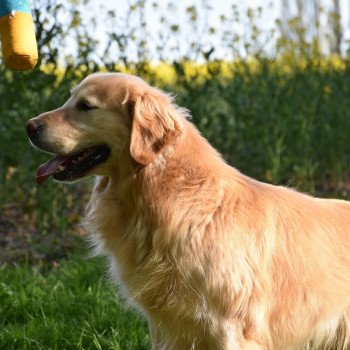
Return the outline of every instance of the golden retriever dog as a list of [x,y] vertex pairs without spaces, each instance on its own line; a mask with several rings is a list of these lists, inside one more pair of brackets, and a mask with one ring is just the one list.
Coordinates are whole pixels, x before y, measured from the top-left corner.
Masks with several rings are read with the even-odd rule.
[[280,349],[346,349],[350,334],[350,205],[347,201],[314,198],[291,189],[259,182],[229,166],[188,120],[188,112],[174,104],[173,98],[136,77],[118,73],[91,74],[72,90],[71,97],[62,107],[31,119],[26,126],[31,143],[41,150],[57,156],[38,168],[36,181],[40,183],[50,176],[59,181],[70,181],[92,175],[96,176],[93,192],[86,211],[85,226],[96,243],[98,251],[109,256],[111,272],[119,282],[125,295],[146,317],[150,327],[153,349],[211,349]]

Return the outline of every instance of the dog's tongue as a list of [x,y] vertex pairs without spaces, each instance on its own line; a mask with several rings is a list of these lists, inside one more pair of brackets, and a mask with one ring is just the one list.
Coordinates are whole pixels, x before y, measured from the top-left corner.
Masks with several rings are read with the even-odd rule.
[[70,157],[68,156],[59,156],[55,158],[50,160],[44,164],[40,165],[37,169],[36,176],[36,184],[40,184],[46,180],[47,178],[55,173],[59,167],[61,165]]

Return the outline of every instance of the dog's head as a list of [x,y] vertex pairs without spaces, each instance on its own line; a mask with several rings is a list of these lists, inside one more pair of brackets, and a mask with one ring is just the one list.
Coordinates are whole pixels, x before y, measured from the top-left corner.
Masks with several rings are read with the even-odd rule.
[[173,104],[170,96],[150,86],[139,78],[125,74],[115,73],[103,74],[99,73],[89,76],[72,90],[71,96],[63,106],[57,109],[40,115],[28,121],[26,125],[27,133],[32,144],[40,150],[56,155],[56,157],[38,168],[37,177],[38,184],[51,175],[58,181],[72,181],[88,175],[104,175],[108,176],[125,162],[133,163],[137,165],[146,166],[150,164],[169,147],[175,144],[183,132],[185,111]]

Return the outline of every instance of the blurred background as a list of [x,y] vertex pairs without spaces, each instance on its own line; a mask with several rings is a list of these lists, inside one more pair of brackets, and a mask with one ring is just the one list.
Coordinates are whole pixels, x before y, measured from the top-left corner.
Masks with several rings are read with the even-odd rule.
[[[34,182],[36,167],[49,158],[31,149],[24,131],[25,120],[61,105],[69,95],[69,90],[88,74],[97,71],[122,71],[139,75],[152,84],[177,94],[177,103],[190,109],[193,121],[214,146],[218,148],[228,162],[249,175],[265,181],[297,187],[312,193],[346,196],[348,191],[350,115],[349,106],[350,4],[345,0],[304,0],[246,1],[157,1],[145,0],[105,2],[98,0],[37,0],[31,2],[39,49],[40,62],[33,72],[15,73],[0,65],[0,224],[1,230],[0,243],[7,248],[0,251],[0,260],[58,258],[75,245],[75,236],[83,234],[78,225],[85,203],[85,195],[89,180],[81,184],[68,186],[48,181],[39,187]],[[62,250],[58,249],[56,240],[60,241]]]
[[[12,294],[6,291],[13,279],[33,279],[32,275],[17,277],[8,272],[9,266],[34,266],[56,268],[62,266],[62,258],[69,259],[81,249],[84,233],[79,224],[88,196],[91,178],[70,186],[48,180],[38,187],[34,180],[37,166],[47,160],[47,156],[30,148],[24,129],[25,121],[45,111],[56,108],[66,100],[72,87],[90,73],[98,71],[121,71],[139,75],[149,83],[176,94],[176,103],[191,110],[192,120],[229,163],[248,175],[263,181],[290,186],[324,197],[348,198],[350,189],[349,167],[350,151],[350,5],[348,0],[276,0],[272,1],[158,0],[119,1],[85,0],[32,0],[32,7],[40,58],[38,66],[32,72],[18,73],[6,69],[0,60],[0,267],[0,274],[8,276],[8,283],[0,282],[0,303],[13,305]],[[142,337],[133,345],[102,345],[97,341],[95,348],[149,348],[149,338],[141,320]],[[15,314],[11,306],[8,310],[0,325],[10,325],[9,316]],[[56,343],[41,348],[71,348],[66,344]],[[22,332],[20,338],[19,348],[26,348]],[[15,338],[10,338],[3,340],[4,348]],[[87,333],[81,332],[82,345]],[[37,348],[30,341],[27,348]],[[94,344],[90,337],[85,344]],[[36,345],[42,341],[34,336]],[[121,339],[112,332],[117,342]]]

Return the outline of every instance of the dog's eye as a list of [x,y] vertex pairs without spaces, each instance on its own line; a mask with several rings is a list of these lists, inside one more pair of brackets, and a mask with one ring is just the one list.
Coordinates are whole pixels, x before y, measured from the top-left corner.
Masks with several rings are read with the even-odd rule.
[[89,111],[89,110],[97,108],[97,107],[94,106],[89,103],[90,102],[85,101],[81,101],[77,103],[76,108],[80,111]]

